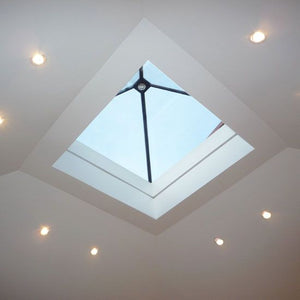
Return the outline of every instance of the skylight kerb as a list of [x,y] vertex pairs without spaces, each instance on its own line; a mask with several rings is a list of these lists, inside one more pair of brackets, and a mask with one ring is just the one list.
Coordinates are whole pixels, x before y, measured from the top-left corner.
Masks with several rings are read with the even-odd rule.
[[[173,187],[178,186],[188,178],[194,181],[192,190],[182,192],[185,198],[199,188],[254,149],[237,135],[217,117],[175,83],[148,60],[124,87],[108,104],[81,134],[68,150],[53,166],[82,181],[155,218],[159,217],[183,199],[171,196]],[[200,178],[195,175],[198,169],[206,170]],[[215,171],[201,167],[210,162],[211,166]],[[212,163],[212,157],[218,157],[219,165]],[[175,202],[171,203],[170,198],[176,198]],[[119,186],[119,191],[112,186]],[[128,197],[137,199],[131,201]]]

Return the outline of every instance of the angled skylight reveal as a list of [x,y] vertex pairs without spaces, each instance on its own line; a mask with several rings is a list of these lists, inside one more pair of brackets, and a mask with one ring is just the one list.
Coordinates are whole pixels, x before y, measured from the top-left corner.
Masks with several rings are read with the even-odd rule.
[[90,124],[77,139],[77,141],[147,181],[154,182],[197,147],[212,134],[221,122],[217,117],[196,100],[190,96],[180,87],[150,62],[148,60],[125,86]]
[[155,219],[161,216],[202,187],[253,150],[254,148],[238,135],[198,101],[192,97],[148,60],[70,146],[64,154],[52,166],[60,170],[98,190],[142,212]]

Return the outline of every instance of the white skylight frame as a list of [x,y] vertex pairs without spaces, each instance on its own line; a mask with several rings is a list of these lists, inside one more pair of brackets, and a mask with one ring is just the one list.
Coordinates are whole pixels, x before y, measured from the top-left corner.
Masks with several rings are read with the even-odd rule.
[[[253,150],[254,148],[239,136],[233,132],[230,128],[225,125],[203,143],[189,155],[171,169],[155,183],[150,183],[142,179],[131,172],[121,167],[80,143],[76,142],[55,162],[54,167],[106,194],[142,212],[155,219],[157,219],[217,176]],[[117,177],[112,173],[125,177],[125,179]],[[86,160],[82,155],[90,158]],[[79,151],[82,156],[78,156]]]
[[67,152],[79,158],[88,162],[95,167],[98,168],[112,176],[128,184],[152,198],[154,198],[165,189],[183,175],[209,156],[218,149],[222,147],[236,135],[234,131],[230,129],[227,125],[223,125],[220,129],[208,138],[192,151],[178,163],[157,180],[153,183],[150,183],[102,155],[96,151],[77,141],[76,141],[68,148]]

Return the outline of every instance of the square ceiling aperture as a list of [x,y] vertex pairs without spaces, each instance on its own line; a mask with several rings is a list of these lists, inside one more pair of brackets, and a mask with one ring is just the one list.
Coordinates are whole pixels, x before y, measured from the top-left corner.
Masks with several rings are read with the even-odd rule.
[[[278,135],[250,109],[229,89],[212,74],[198,61],[147,19],[142,19],[118,46],[108,59],[104,54],[98,63],[99,69],[78,92],[70,103],[50,128],[22,165],[22,171],[42,180],[100,209],[154,234],[160,233],[241,179],[285,147]],[[111,130],[104,130],[101,134],[107,148],[94,148],[89,140],[84,141],[84,131],[98,118],[106,125],[112,127],[125,143],[108,145],[108,141],[115,143]],[[149,182],[141,90],[144,90],[148,138],[148,147],[152,182]],[[199,135],[201,122],[205,116],[213,116],[211,128],[203,127],[203,141]],[[131,88],[139,79],[141,66],[146,84],[139,87]],[[109,117],[109,111],[113,112],[117,122],[124,122],[118,126],[113,122],[105,124],[104,120]],[[201,117],[196,113],[201,111],[202,105],[212,112]],[[183,92],[179,93],[154,87],[154,85]],[[220,120],[224,121],[214,130],[212,129]],[[124,92],[124,85],[129,91],[116,96],[120,91]],[[117,105],[118,101],[124,104],[124,110]],[[97,138],[92,143],[103,142]],[[130,92],[137,98],[129,98]],[[191,96],[185,95],[185,91]]]
[[62,171],[156,219],[250,152],[253,148],[227,126],[215,115],[185,91],[151,62],[147,60],[127,83],[78,137],[65,153],[55,162],[54,167]]

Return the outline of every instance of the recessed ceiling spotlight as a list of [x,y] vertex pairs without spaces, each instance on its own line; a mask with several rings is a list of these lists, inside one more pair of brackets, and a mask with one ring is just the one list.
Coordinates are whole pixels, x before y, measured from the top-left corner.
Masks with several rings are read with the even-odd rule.
[[262,31],[255,31],[255,32],[251,34],[250,38],[251,42],[255,43],[259,43],[263,42],[266,38],[265,32],[264,34]]
[[44,226],[42,228],[41,226],[40,234],[43,236],[49,235],[48,234],[50,230],[48,226]]
[[222,246],[224,244],[224,240],[220,238],[215,238],[214,242],[215,240],[215,242],[218,246]]
[[5,119],[4,118],[0,116],[0,125],[4,123]]
[[98,248],[95,247],[90,250],[91,255],[96,256],[98,253]]
[[261,214],[264,219],[270,219],[272,215],[271,212],[267,211],[263,211],[262,214]]
[[37,53],[33,55],[31,60],[34,65],[39,65],[37,66],[44,64],[46,60],[46,58],[43,54],[39,53]]

